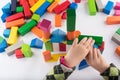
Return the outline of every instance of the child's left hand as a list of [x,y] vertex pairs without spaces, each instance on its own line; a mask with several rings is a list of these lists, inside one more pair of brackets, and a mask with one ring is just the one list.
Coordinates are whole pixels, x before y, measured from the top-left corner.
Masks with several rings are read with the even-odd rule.
[[90,47],[92,47],[95,41],[93,40],[92,39],[92,38],[87,39],[87,38],[82,39],[78,44],[78,39],[76,38],[73,43],[69,51],[65,57],[65,62],[67,66],[72,68],[73,67],[77,66],[84,58],[85,60],[85,58],[89,52],[90,51]]

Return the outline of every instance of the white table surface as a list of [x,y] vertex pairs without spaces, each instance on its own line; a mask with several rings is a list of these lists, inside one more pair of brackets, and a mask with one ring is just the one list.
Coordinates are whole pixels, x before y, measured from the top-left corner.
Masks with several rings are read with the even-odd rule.
[[[34,56],[31,58],[16,59],[15,55],[8,57],[6,53],[4,53],[0,54],[0,80],[42,80],[43,78],[46,74],[56,63],[45,63],[42,56],[42,51],[44,50],[36,49],[32,49],[33,53],[34,51]],[[77,13],[76,28],[76,29],[81,31],[82,34],[95,35],[99,35],[104,37],[105,45],[105,49],[103,53],[103,55],[109,63],[114,63],[120,70],[120,57],[115,54],[115,49],[118,45],[112,41],[111,42],[111,38],[112,36],[119,27],[119,25],[106,25],[105,22],[107,15],[103,13],[97,13],[97,15],[95,16],[90,16],[88,12],[87,4],[86,1],[88,0],[82,0],[82,2],[80,3],[76,13]],[[103,79],[99,74],[99,73],[92,68],[90,67],[87,68],[82,70],[75,70],[71,76],[70,76],[68,80],[103,80]],[[19,38],[19,39],[23,40],[27,43],[30,44],[30,42],[33,38],[37,37],[32,34],[33,33],[29,33],[23,37]],[[42,18],[42,19],[44,18],[48,19],[52,21],[52,30],[54,30],[55,29],[54,24],[54,14],[50,14],[46,13]],[[1,9],[6,3],[10,1],[11,0],[1,0],[0,5],[0,15],[1,17],[2,13]],[[0,35],[2,36],[3,31],[5,28],[5,23],[4,25],[0,19]],[[63,25],[61,29],[65,31],[66,31],[66,21],[63,21]],[[102,0],[104,5],[105,5],[108,0]],[[113,15],[114,10],[113,10],[110,15]],[[120,1],[118,0],[112,0],[115,1]]]

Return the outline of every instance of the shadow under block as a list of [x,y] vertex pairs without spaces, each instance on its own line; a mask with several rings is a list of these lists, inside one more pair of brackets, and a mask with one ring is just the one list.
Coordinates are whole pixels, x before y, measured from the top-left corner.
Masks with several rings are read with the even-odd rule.
[[88,0],[88,4],[89,12],[90,15],[96,15],[97,11],[95,3],[95,0]]
[[18,36],[18,27],[12,27],[10,33],[10,35],[7,41],[8,44],[11,45],[15,44],[17,42]]
[[68,9],[67,12],[67,31],[75,31],[76,21],[76,13],[75,9]]
[[110,25],[115,24],[120,24],[120,16],[108,16],[106,19],[106,24]]
[[32,57],[33,54],[29,45],[27,44],[23,44],[21,49],[23,54],[24,54],[25,57]]
[[13,55],[15,50],[21,48],[21,46],[25,43],[22,41],[18,41],[18,42],[6,48],[5,50],[8,56],[9,56]]
[[120,35],[116,33],[112,36],[112,42],[113,40],[116,44],[120,45]]
[[46,50],[50,50],[52,53],[53,49],[53,46],[51,42],[50,41],[46,41],[48,42],[45,42],[45,46]]
[[11,0],[11,10],[12,14],[16,13],[17,0]]
[[89,66],[86,61],[87,60],[83,60],[79,65],[78,69],[80,70],[85,68]]
[[16,58],[20,59],[18,58],[24,58],[24,56],[21,50],[22,49],[17,49],[16,51],[15,49]]
[[99,12],[103,12],[104,7],[102,1],[103,0],[95,0],[97,7],[97,8]]
[[29,32],[29,30],[30,32],[32,28],[37,25],[37,22],[34,20],[32,20],[22,26],[18,29],[19,34],[23,36]]
[[43,56],[45,61],[48,61],[52,59],[51,54],[52,53],[48,50],[43,52]]

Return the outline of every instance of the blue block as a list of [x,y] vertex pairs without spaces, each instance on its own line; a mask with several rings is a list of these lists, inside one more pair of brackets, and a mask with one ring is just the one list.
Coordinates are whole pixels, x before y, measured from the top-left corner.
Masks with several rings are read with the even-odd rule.
[[11,8],[10,10],[11,5],[12,4],[8,3],[2,8],[3,13],[7,13],[11,14]]
[[99,47],[96,43],[95,45],[94,43],[93,48],[97,48],[98,50]]
[[7,38],[9,37],[10,33],[10,29],[5,29],[3,33],[3,36]]
[[47,10],[47,9],[50,5],[51,3],[47,1],[42,5],[42,6],[37,9],[35,13],[40,15],[40,18],[43,14],[44,16],[44,14]]
[[4,52],[6,47],[7,47],[7,43],[5,39],[1,42],[3,43],[0,43],[0,53]]
[[32,40],[30,46],[30,47],[42,49],[43,47],[43,42],[37,38],[36,38]]
[[104,13],[109,15],[111,10],[112,10],[113,6],[114,6],[114,2],[110,1],[108,1],[108,2],[103,10]]
[[60,43],[66,40],[66,33],[63,31],[59,29],[56,30],[52,32],[51,41],[50,39],[51,42]]
[[74,2],[72,2],[69,8],[73,9],[77,9],[78,7],[78,5]]
[[87,60],[83,60],[79,65],[78,69],[80,70],[85,68],[89,66],[86,61]]
[[2,22],[5,22],[7,17],[11,15],[12,14],[4,13],[3,14],[1,17]]

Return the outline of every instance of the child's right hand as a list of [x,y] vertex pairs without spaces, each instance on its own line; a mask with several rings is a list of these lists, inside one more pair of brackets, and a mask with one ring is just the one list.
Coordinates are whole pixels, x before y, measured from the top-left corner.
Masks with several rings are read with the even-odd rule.
[[93,50],[93,47],[91,47],[90,51],[86,58],[88,64],[94,68],[101,73],[102,73],[110,67],[110,65],[109,65],[101,54],[100,50],[95,48]]

